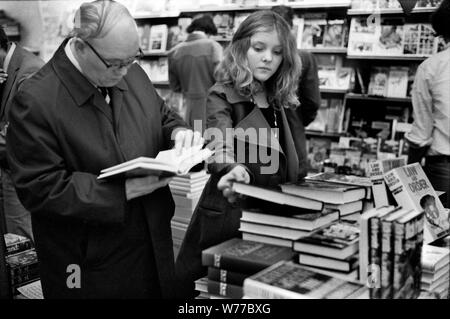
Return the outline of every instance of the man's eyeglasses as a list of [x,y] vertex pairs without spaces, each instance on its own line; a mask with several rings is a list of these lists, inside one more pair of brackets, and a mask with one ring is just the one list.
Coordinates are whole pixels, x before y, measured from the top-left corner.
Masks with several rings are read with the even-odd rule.
[[113,68],[118,69],[129,66],[133,63],[142,59],[144,55],[143,51],[139,47],[139,53],[135,57],[131,58],[126,61],[119,61],[110,63],[105,60],[94,48],[89,42],[85,41],[84,41],[89,47],[97,56],[107,68]]

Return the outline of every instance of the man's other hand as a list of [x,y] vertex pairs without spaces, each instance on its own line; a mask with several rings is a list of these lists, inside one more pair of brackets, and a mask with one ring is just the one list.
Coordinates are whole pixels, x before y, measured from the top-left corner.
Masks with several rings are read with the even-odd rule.
[[232,191],[231,187],[233,182],[241,182],[247,184],[250,182],[250,176],[246,169],[242,166],[236,166],[229,172],[223,176],[222,176],[217,185],[217,188],[223,193],[224,197],[226,197],[230,203],[233,203],[241,196]]
[[158,176],[149,175],[151,176],[132,178],[127,179],[125,184],[126,188],[126,195],[127,201],[141,196],[146,195],[151,193],[157,189],[166,186],[171,181],[172,177],[160,179]]

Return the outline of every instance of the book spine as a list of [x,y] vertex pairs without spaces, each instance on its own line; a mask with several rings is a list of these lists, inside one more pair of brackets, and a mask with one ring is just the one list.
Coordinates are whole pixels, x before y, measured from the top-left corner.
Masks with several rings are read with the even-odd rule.
[[237,256],[226,255],[222,255],[219,253],[214,254],[203,254],[202,258],[202,262],[203,266],[208,266],[219,268],[237,272],[253,274],[269,266],[270,265],[259,262],[255,260],[244,259]]
[[422,259],[422,251],[424,240],[424,222],[425,213],[421,213],[415,220],[415,244],[414,249],[413,260],[412,265],[413,265],[412,269],[414,270],[413,274],[414,280],[414,287],[413,298],[417,298],[420,294],[422,271],[421,261]]
[[394,222],[394,256],[393,279],[393,298],[398,299],[403,299],[404,292],[402,288],[405,283],[406,279],[407,269],[407,257],[411,247],[408,247],[408,244],[406,240],[406,229],[407,225],[398,222]]
[[370,295],[371,299],[381,299],[381,292],[380,288],[381,284],[381,244],[380,246],[381,241],[379,237],[380,229],[380,221],[377,217],[373,217],[370,221],[370,244],[369,265],[373,271],[377,269],[379,277],[374,279],[375,281],[373,286],[370,290]]
[[7,255],[10,255],[18,253],[32,248],[32,246],[31,241],[27,240],[28,241],[24,241],[13,244],[6,247],[7,251]]
[[208,293],[236,299],[241,299],[243,296],[243,290],[242,286],[239,286],[222,282],[212,281],[213,280],[208,280],[208,286],[207,284]]
[[208,279],[210,280],[241,286],[243,285],[243,281],[251,274],[245,274],[236,272],[232,272],[224,269],[220,269],[212,267],[208,267]]
[[389,221],[381,221],[381,252],[382,250],[381,257],[381,299],[392,299],[392,285],[393,263],[393,259],[392,230],[393,224]]

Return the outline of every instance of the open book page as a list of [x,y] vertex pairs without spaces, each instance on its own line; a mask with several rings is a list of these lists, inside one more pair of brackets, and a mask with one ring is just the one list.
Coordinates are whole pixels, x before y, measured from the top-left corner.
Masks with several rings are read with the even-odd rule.
[[204,161],[212,155],[214,152],[207,148],[203,149],[201,144],[197,146],[181,150],[181,154],[177,154],[177,150],[173,149],[159,152],[156,158],[140,157],[102,170],[99,179],[115,176],[126,175],[126,177],[133,177],[150,175],[163,176],[183,175],[188,173],[192,167]]
[[42,291],[41,282],[42,281],[38,280],[25,285],[18,288],[17,289],[25,298],[30,299],[44,299]]

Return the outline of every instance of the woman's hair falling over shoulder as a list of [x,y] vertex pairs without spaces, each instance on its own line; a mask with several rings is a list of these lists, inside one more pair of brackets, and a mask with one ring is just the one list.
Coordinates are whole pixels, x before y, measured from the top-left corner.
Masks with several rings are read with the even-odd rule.
[[269,32],[276,31],[282,47],[282,61],[278,69],[270,79],[266,83],[266,88],[268,91],[269,101],[279,107],[295,107],[299,105],[297,94],[298,83],[301,71],[301,62],[297,50],[296,41],[287,22],[281,16],[274,12],[267,10],[262,10],[250,14],[240,25],[233,37],[231,42],[224,53],[224,58],[217,68],[215,76],[217,81],[221,83],[233,85],[236,90],[243,96],[250,96],[259,89],[259,85],[253,79],[253,75],[248,65],[247,55],[251,42],[250,40],[253,35],[259,32]]

